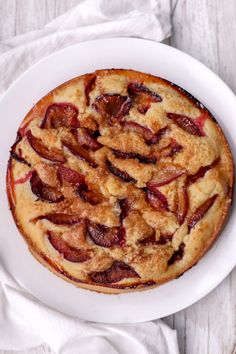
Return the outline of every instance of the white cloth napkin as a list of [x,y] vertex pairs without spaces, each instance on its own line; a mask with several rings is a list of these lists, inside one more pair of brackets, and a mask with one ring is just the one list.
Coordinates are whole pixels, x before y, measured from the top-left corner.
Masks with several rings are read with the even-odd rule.
[[78,5],[49,23],[42,29],[19,36],[0,42],[0,94],[23,72],[38,60],[58,50],[82,41],[90,40],[98,38],[115,37],[121,36],[130,37],[139,37],[157,41],[161,41],[170,36],[171,32],[170,15],[170,0],[80,0]]
[[[168,327],[164,322],[159,321],[128,325],[114,325],[90,323],[65,315],[50,308],[33,297],[14,280],[0,262],[0,349],[11,350],[26,350],[46,342],[56,353],[67,354],[131,354],[179,354],[176,332]],[[16,77],[41,58],[55,51],[76,43],[80,41],[114,36],[131,36],[160,41],[170,36],[170,0],[82,0],[78,5],[48,24],[42,29],[0,42],[0,94],[4,92]]]
[[66,315],[56,311],[43,304],[28,293],[8,275],[6,271],[0,264],[0,276],[2,283],[0,309],[0,349],[6,349],[25,350],[25,349],[36,346],[45,342],[57,353],[64,354],[157,354],[179,354],[178,349],[176,331],[172,330],[163,321],[148,322],[136,324],[121,325],[99,324],[86,322]]

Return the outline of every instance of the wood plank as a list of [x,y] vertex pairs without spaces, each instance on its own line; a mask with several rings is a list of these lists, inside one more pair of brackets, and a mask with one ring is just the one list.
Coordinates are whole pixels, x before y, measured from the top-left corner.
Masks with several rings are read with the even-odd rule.
[[56,14],[57,16],[62,14],[71,8],[77,5],[82,0],[57,0],[56,3]]
[[46,23],[50,22],[51,21],[57,16],[56,13],[56,0],[46,0],[45,7],[46,5],[45,11],[45,15]]
[[16,34],[21,34],[25,33],[29,31],[37,30],[43,27],[45,24],[47,20],[46,13],[46,1],[44,0],[37,1],[33,0],[21,1],[23,0],[15,0],[16,2],[16,11],[15,18]]
[[[16,9],[16,5],[15,1],[9,0],[3,0],[5,1],[0,1],[0,19],[1,17],[0,26],[0,40],[6,39],[11,37],[15,35],[15,20],[16,16],[15,15]],[[2,18],[3,19],[5,20],[3,22]]]
[[178,0],[172,20],[173,26],[173,34],[171,40],[171,44],[196,58],[213,70],[236,92],[236,75],[234,70],[236,59],[236,31],[236,0],[227,0],[227,7],[225,2],[220,0]]

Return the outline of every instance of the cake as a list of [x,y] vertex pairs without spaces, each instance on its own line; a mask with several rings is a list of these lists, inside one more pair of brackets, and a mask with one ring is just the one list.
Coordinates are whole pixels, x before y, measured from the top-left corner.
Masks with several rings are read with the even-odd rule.
[[82,288],[107,293],[120,293],[129,291],[149,289],[176,278],[195,265],[217,238],[225,222],[232,200],[233,178],[233,160],[229,146],[221,128],[209,111],[197,100],[182,88],[164,79],[132,70],[111,69],[98,71],[77,77],[57,87],[40,100],[24,118],[18,130],[16,140],[11,148],[7,172],[7,191],[10,208],[17,226],[28,245],[30,251],[42,264],[62,278]]

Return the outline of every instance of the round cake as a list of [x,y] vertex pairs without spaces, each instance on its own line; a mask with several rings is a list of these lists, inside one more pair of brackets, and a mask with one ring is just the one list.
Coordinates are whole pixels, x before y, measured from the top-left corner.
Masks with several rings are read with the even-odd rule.
[[112,69],[103,70],[77,77],[56,88],[40,100],[25,117],[18,130],[16,140],[11,148],[7,174],[7,190],[10,207],[16,224],[27,243],[32,254],[46,267],[64,279],[86,289],[110,293],[148,289],[178,277],[195,264],[210,247],[223,227],[232,200],[233,178],[233,162],[231,152],[223,132],[214,118],[202,104],[180,87],[161,78],[131,70]]

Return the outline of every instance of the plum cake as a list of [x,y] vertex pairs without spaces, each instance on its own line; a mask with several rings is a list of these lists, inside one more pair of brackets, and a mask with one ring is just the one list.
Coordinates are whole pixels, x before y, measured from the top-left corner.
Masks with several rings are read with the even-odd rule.
[[46,267],[64,279],[84,288],[107,293],[117,293],[151,288],[178,277],[195,264],[210,247],[222,228],[231,203],[233,184],[233,160],[229,146],[219,125],[209,111],[197,100],[186,91],[174,84],[161,78],[131,70],[112,69],[103,70],[77,77],[56,88],[40,100],[25,117],[18,130],[16,140],[11,147],[7,173],[7,190],[10,207],[16,224],[27,243],[30,251]]

